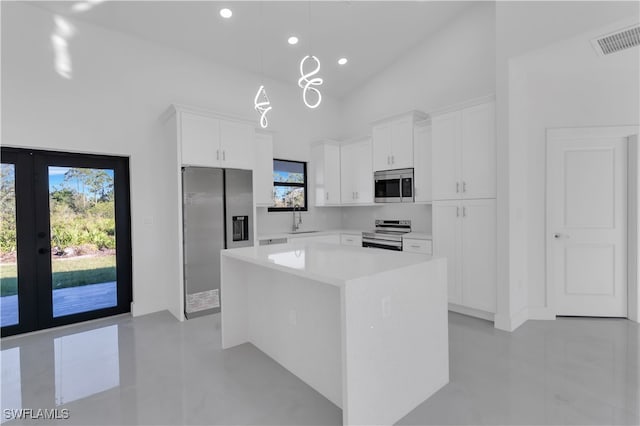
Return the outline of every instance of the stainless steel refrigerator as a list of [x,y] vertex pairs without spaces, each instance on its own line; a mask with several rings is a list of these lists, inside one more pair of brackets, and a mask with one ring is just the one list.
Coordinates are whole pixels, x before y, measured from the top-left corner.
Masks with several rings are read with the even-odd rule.
[[220,311],[220,267],[220,250],[227,248],[245,247],[253,245],[253,215],[252,172],[245,170],[193,167],[182,168],[183,203],[183,234],[185,309],[185,315],[187,319]]

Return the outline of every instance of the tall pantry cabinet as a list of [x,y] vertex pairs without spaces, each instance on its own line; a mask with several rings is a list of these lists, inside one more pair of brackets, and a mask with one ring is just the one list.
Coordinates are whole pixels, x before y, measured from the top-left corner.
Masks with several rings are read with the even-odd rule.
[[496,311],[496,278],[497,274],[496,255],[496,151],[495,128],[495,103],[491,101],[471,105],[432,116],[433,235],[434,254],[447,257],[448,267],[450,308],[481,316],[492,316]]

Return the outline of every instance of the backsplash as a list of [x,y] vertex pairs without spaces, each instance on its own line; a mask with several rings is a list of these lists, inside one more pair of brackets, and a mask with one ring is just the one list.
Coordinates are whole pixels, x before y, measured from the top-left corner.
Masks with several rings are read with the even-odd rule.
[[342,207],[342,217],[341,228],[346,229],[372,229],[375,225],[375,219],[384,219],[411,220],[413,231],[431,233],[432,229],[432,209],[430,204],[387,203],[378,206],[368,207]]
[[[320,208],[310,207],[309,211],[301,211],[302,221],[299,231],[341,229],[341,207],[324,207]],[[268,212],[267,207],[258,207],[256,214],[256,223],[259,236],[260,235],[289,232],[292,230],[292,212]],[[298,217],[298,211],[295,216]]]

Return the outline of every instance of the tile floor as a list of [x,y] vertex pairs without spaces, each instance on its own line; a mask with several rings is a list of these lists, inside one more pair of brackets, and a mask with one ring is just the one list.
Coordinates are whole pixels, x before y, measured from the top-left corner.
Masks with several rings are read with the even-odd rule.
[[[124,316],[2,340],[2,423],[7,424],[61,424],[66,425],[115,424],[341,425],[341,410],[250,344],[221,351],[219,316],[213,315],[178,323],[167,311],[136,318]],[[488,322],[451,313],[449,318],[450,334],[451,382],[399,422],[406,425],[447,424],[544,425],[569,424],[640,424],[640,329],[637,323],[619,319],[567,318],[551,321],[529,321],[513,333],[498,331]],[[69,419],[54,421],[32,420],[28,421],[8,420],[6,408],[68,408]]]

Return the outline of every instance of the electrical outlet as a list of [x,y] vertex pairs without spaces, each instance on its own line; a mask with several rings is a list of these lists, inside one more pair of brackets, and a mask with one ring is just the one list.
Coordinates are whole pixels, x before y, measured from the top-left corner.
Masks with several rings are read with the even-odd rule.
[[297,325],[297,314],[296,310],[293,310],[293,309],[289,311],[289,321],[290,325],[295,326]]
[[391,316],[390,296],[387,296],[381,299],[382,309],[382,315],[383,319],[390,318]]

